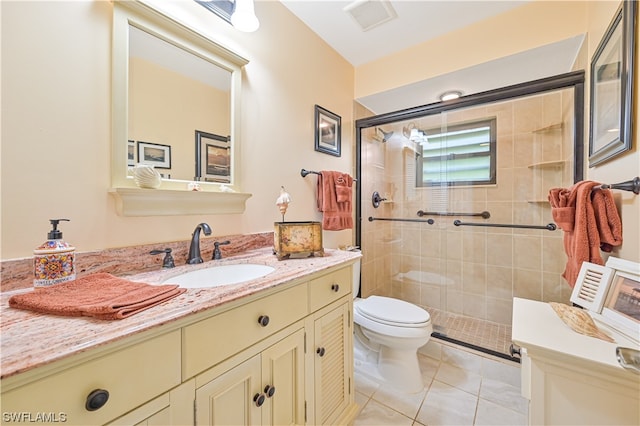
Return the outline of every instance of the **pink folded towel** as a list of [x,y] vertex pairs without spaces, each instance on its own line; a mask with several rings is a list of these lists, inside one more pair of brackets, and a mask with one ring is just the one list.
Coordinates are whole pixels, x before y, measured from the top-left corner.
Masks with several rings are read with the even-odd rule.
[[317,181],[317,206],[319,211],[323,212],[323,218],[322,225],[323,229],[334,231],[353,228],[352,207],[352,190],[353,178],[347,174],[335,171],[321,171]]
[[30,310],[42,313],[66,316],[86,316],[108,320],[124,318],[150,308],[179,295],[187,291],[175,285],[153,285],[131,281],[105,273],[96,273],[79,278],[75,280],[45,288],[39,288],[31,292],[12,296],[9,300],[9,305],[14,308]]

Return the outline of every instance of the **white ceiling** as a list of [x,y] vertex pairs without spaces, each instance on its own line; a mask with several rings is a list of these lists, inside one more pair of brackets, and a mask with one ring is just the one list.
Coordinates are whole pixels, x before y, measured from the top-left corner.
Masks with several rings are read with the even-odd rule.
[[[449,0],[389,0],[398,16],[364,32],[353,18],[342,9],[354,1],[330,0],[280,0],[286,7],[355,67],[391,54],[504,12],[527,3],[532,0],[500,0],[496,1],[474,0],[469,1]],[[575,59],[584,37],[579,36],[535,49],[384,92],[356,99],[376,114],[380,114],[436,102],[440,94],[448,90],[457,89],[467,95],[571,71]],[[381,0],[358,0],[363,3]]]
[[[389,0],[398,17],[381,25],[364,32],[351,16],[344,11],[344,7],[355,2],[340,0],[280,0],[286,7],[354,66],[358,66],[477,22],[527,3],[532,0],[465,1],[453,0]],[[362,3],[381,0],[358,0]]]

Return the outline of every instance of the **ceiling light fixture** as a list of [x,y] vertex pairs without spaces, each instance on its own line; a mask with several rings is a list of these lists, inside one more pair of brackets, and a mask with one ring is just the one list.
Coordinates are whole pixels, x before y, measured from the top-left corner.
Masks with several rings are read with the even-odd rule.
[[442,101],[446,101],[455,99],[459,98],[462,94],[462,92],[458,90],[450,90],[452,91],[447,91],[443,93],[438,98]]
[[254,11],[254,4],[253,0],[236,0],[235,10],[231,17],[231,22],[234,27],[240,31],[245,32],[255,32],[259,27],[259,22]]

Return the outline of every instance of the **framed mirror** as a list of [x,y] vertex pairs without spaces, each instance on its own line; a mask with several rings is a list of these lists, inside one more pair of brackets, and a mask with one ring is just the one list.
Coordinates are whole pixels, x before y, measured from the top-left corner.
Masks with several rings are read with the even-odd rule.
[[589,144],[589,167],[593,167],[631,149],[632,141],[632,107],[634,72],[634,58],[636,29],[636,2],[624,1],[619,8],[595,52],[591,63],[590,84],[590,121]]
[[171,154],[171,167],[161,172],[170,178],[162,179],[161,190],[187,190],[187,184],[198,177],[194,172],[196,155],[193,136],[196,131],[206,134],[225,135],[227,147],[227,167],[224,180],[201,181],[202,191],[219,192],[222,182],[237,193],[241,191],[239,176],[239,106],[241,83],[241,68],[247,60],[146,5],[138,2],[114,2],[114,11],[112,183],[113,188],[137,188],[128,172],[132,164],[138,163],[139,159],[131,157],[131,143],[140,141],[169,147]]

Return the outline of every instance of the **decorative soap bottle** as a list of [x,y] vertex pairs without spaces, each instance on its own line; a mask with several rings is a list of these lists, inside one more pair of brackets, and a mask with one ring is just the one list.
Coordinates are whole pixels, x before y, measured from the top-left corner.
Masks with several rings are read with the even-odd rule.
[[53,228],[48,234],[48,240],[34,250],[34,287],[46,287],[75,279],[75,248],[62,240],[62,232],[56,229],[60,221],[69,221],[69,219],[51,219],[50,222]]

